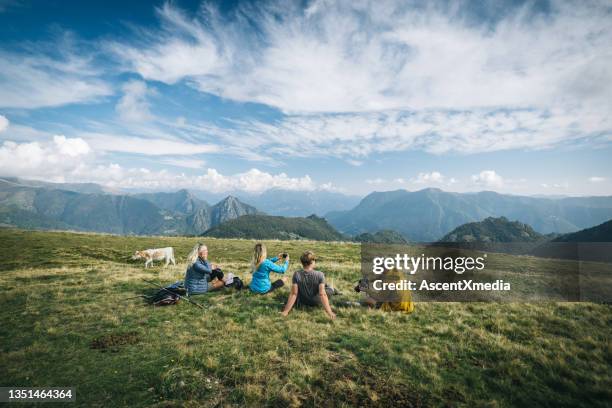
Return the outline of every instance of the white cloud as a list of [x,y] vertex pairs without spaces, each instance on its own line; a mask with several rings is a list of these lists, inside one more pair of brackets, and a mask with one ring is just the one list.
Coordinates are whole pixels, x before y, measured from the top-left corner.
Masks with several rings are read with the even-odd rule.
[[383,185],[388,188],[397,188],[397,186],[406,186],[410,184],[420,186],[419,188],[433,185],[440,186],[449,187],[458,181],[454,178],[447,179],[444,175],[437,171],[430,172],[420,172],[416,177],[412,177],[408,179],[402,177],[398,177],[393,179],[377,178],[365,180],[366,184],[375,185]]
[[182,173],[173,173],[166,170],[155,171],[144,168],[125,168],[117,164],[90,167],[78,166],[70,175],[70,181],[85,181],[95,182],[109,187],[120,188],[133,188],[159,190],[174,190],[182,188],[188,188],[214,192],[218,193],[236,191],[242,191],[254,193],[259,193],[271,188],[280,188],[290,190],[309,191],[319,189],[330,190],[334,188],[329,182],[318,186],[308,175],[301,177],[290,177],[283,173],[275,174],[268,173],[254,168],[246,172],[232,175],[225,175],[213,168],[208,168],[205,173],[197,175],[189,175]]
[[216,192],[220,192],[236,190],[251,192],[261,192],[271,188],[280,188],[290,190],[313,190],[318,187],[308,175],[298,178],[293,178],[289,177],[284,173],[273,175],[254,168],[244,173],[241,173],[230,176],[225,176],[221,174],[214,169],[209,168],[206,174],[198,177],[197,183],[204,189]]
[[588,181],[592,183],[600,183],[605,181],[606,179],[606,178],[598,176],[591,176],[593,177],[589,177]]
[[91,150],[88,144],[83,139],[79,138],[67,138],[62,135],[55,135],[53,139],[54,144],[59,154],[64,155],[70,157],[75,157],[88,154]]
[[82,163],[84,158],[91,152],[89,145],[83,140],[78,138],[68,139],[63,136],[54,136],[53,141],[46,143],[37,142],[23,143],[17,143],[10,141],[5,141],[0,148],[0,174],[7,176],[52,178],[61,177]]
[[375,178],[373,179],[367,179],[364,181],[368,184],[373,185],[378,185],[387,183],[388,181],[382,178]]
[[410,179],[409,182],[417,185],[428,186],[432,186],[446,188],[450,188],[459,182],[456,178],[452,177],[449,178],[437,171],[433,171],[431,172],[420,172],[417,176]]
[[119,43],[109,43],[107,48],[122,59],[125,67],[139,73],[142,77],[173,84],[186,77],[197,77],[212,74],[224,68],[220,62],[221,57],[214,34],[207,31],[203,21],[199,22],[192,21],[178,9],[167,2],[157,10],[162,22],[162,26],[158,32],[148,33],[140,46],[129,46]]
[[428,184],[441,183],[445,180],[444,176],[440,173],[436,171],[434,171],[430,173],[419,173],[417,177],[414,181],[415,183],[420,184]]
[[9,119],[2,115],[0,115],[0,133],[6,130],[9,126]]
[[494,188],[499,188],[503,186],[504,182],[503,178],[499,175],[493,170],[483,170],[477,175],[472,175],[472,181],[476,184],[480,186]]
[[126,121],[141,122],[152,118],[150,111],[150,105],[147,99],[148,96],[155,94],[155,92],[147,88],[147,84],[142,81],[132,80],[122,86],[123,95],[117,104],[115,108],[121,119]]
[[[96,164],[95,156],[87,142],[79,138],[67,138],[63,136],[55,136],[52,141],[46,143],[36,142],[17,143],[6,140],[0,147],[0,175],[49,180],[59,182],[93,182],[116,188],[137,188],[175,190],[181,188],[190,188],[215,192],[242,191],[258,193],[271,188],[280,188],[290,190],[310,191],[318,189],[334,191],[338,189],[330,183],[317,184],[307,175],[300,177],[291,177],[284,173],[273,174],[254,168],[248,171],[231,175],[225,175],[213,168],[209,168],[202,174],[190,175],[183,173],[175,173],[165,170],[153,170],[145,168],[127,168],[115,163],[105,164]],[[198,167],[202,163],[195,161],[191,163],[178,160],[185,167]]]

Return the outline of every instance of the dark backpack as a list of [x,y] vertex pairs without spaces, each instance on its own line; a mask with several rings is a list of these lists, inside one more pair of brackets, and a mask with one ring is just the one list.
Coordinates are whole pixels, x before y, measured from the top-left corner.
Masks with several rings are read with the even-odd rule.
[[244,283],[243,282],[239,277],[236,276],[235,275],[231,284],[224,286],[227,287],[232,287],[237,290],[239,291],[240,290],[244,287]]
[[150,303],[154,306],[162,306],[173,305],[179,302],[180,298],[179,296],[173,293],[162,291],[160,291],[151,299]]
[[154,306],[161,306],[172,305],[178,303],[180,299],[180,296],[184,296],[186,292],[183,286],[182,288],[182,283],[178,282],[165,288],[160,290],[156,293],[149,299],[149,303]]

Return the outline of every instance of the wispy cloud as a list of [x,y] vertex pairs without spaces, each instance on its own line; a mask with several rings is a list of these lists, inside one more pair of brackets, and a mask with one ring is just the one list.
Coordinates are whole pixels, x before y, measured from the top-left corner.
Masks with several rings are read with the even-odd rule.
[[100,77],[101,72],[93,63],[93,56],[88,53],[78,49],[74,42],[72,35],[67,34],[55,40],[52,46],[46,44],[29,46],[19,52],[0,50],[0,107],[7,108],[22,108],[31,109],[35,108],[59,106],[76,103],[88,103],[98,101],[102,98],[113,93],[112,87]]
[[609,45],[612,38],[608,9],[602,2],[583,3],[579,9],[569,2],[555,2],[549,15],[533,15],[530,3],[511,13],[492,27],[487,20],[478,25],[462,16],[460,7],[422,7],[404,2],[339,2],[319,1],[306,10],[273,3],[259,7],[245,6],[230,18],[223,18],[212,8],[206,8],[195,17],[188,16],[169,3],[158,9],[161,24],[160,31],[145,34],[136,45],[113,43],[108,46],[120,57],[127,69],[137,72],[145,78],[171,83],[185,79],[203,91],[231,99],[267,104],[288,112],[353,112],[423,108],[468,109],[475,107],[534,107],[547,108],[561,101],[568,104],[606,102],[611,86]]
[[[213,22],[203,12],[197,20],[192,20],[179,9],[167,2],[156,11],[161,21],[161,26],[155,31],[139,30],[143,37],[136,39],[137,45],[112,42],[107,44],[106,48],[120,58],[125,69],[139,73],[143,78],[161,81],[169,84],[173,84],[185,78],[193,78],[216,74],[228,65],[221,62],[222,58],[219,48],[219,37],[206,26],[208,22]],[[221,29],[215,25],[214,30]]]
[[176,158],[162,158],[158,160],[158,162],[176,167],[179,167],[193,169],[203,169],[206,163],[204,160],[197,159],[193,159],[182,157],[178,157]]
[[553,147],[562,144],[579,142],[586,135],[599,134],[588,138],[591,143],[599,138],[602,142],[608,119],[603,118],[580,126],[569,118],[557,112],[546,113],[530,110],[508,110],[436,111],[425,110],[420,112],[406,112],[394,111],[365,113],[288,115],[274,122],[264,122],[252,120],[235,121],[232,128],[222,128],[208,124],[191,124],[186,129],[204,135],[213,135],[219,140],[237,150],[274,152],[290,156],[328,156],[339,157],[352,162],[375,154],[411,150],[418,150],[436,154],[455,152],[467,154],[515,149],[540,149]]
[[192,155],[206,153],[219,152],[219,147],[215,145],[202,143],[191,143],[175,139],[145,138],[132,136],[98,133],[83,132],[82,137],[98,152],[117,152],[138,154],[150,156],[181,155]]
[[589,177],[588,181],[592,183],[600,183],[606,181],[606,179],[605,177],[595,176],[591,176],[593,177]]
[[134,80],[126,83],[122,86],[123,95],[118,102],[115,108],[121,119],[127,121],[140,122],[153,119],[150,110],[150,104],[147,98],[152,95],[155,95],[155,91],[148,88],[146,82]]
[[532,3],[513,10],[493,24],[489,20],[477,23],[463,16],[461,7],[424,7],[403,2],[354,2],[314,1],[306,10],[273,2],[260,7],[241,6],[233,15],[224,17],[212,7],[206,7],[193,17],[168,3],[157,9],[161,24],[157,31],[145,31],[132,42],[109,42],[106,48],[117,56],[125,70],[139,73],[143,78],[174,84],[182,80],[199,90],[233,100],[262,103],[280,109],[286,116],[273,123],[244,120],[233,129],[210,129],[238,151],[246,142],[242,135],[249,134],[249,147],[293,155],[329,154],[353,161],[378,152],[414,149],[440,154],[452,151],[471,153],[512,149],[539,149],[587,138],[605,140],[612,131],[612,70],[610,10],[596,1],[577,8],[568,2],[556,2],[549,14],[533,14]]

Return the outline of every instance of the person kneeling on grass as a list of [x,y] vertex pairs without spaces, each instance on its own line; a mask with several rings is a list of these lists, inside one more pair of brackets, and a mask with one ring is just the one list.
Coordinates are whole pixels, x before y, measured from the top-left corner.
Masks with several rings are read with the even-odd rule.
[[300,258],[303,268],[295,272],[293,276],[291,291],[289,297],[282,313],[283,316],[287,316],[295,304],[299,306],[317,306],[322,305],[326,313],[331,319],[335,319],[336,315],[332,310],[327,296],[337,294],[336,290],[325,284],[325,277],[323,273],[314,269],[316,265],[316,259],[313,251],[306,251]]
[[[284,274],[288,267],[289,263],[289,256],[285,253],[281,254],[277,257],[266,259],[267,255],[267,250],[265,245],[261,243],[257,243],[254,248],[252,263],[253,276],[250,285],[250,290],[255,293],[262,294],[268,293],[283,286],[286,280],[286,278],[279,279],[272,283],[269,276],[270,272]],[[278,265],[275,263],[280,259],[284,259],[284,264]]]
[[205,244],[200,243],[194,247],[188,257],[188,267],[185,276],[185,285],[187,296],[201,294],[224,287],[225,283],[223,279],[223,273],[218,264],[211,264],[208,260],[208,250]]

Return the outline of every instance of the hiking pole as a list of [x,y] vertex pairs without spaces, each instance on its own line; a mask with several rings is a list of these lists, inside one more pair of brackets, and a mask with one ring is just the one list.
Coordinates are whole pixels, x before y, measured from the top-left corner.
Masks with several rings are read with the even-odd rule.
[[177,296],[181,299],[182,299],[202,309],[206,308],[202,305],[188,298],[171,291],[168,289],[154,282],[149,281],[145,279],[141,279],[144,281],[161,289],[166,291],[167,292]]

